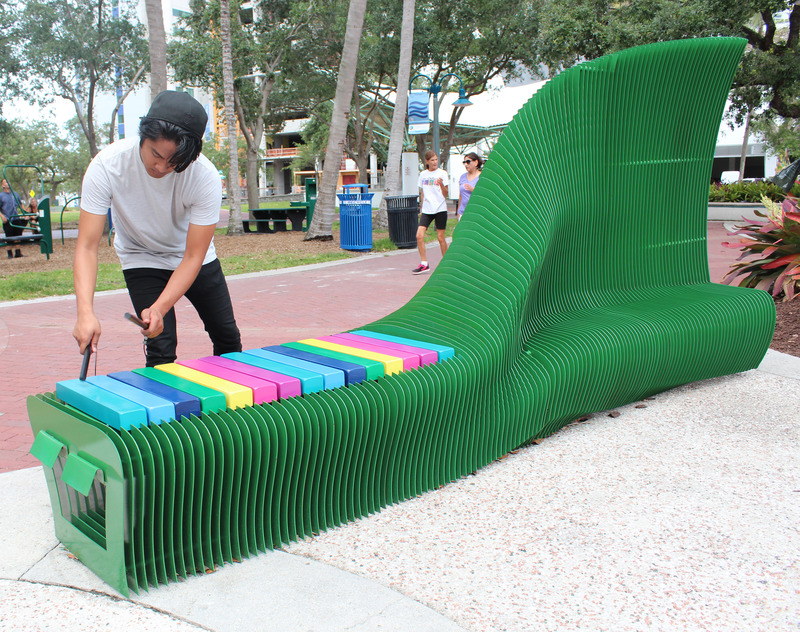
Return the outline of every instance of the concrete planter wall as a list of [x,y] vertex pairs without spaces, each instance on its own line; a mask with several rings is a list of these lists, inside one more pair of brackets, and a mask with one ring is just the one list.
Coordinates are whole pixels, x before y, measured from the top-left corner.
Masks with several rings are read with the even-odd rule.
[[713,221],[732,221],[741,220],[743,217],[749,220],[754,220],[759,218],[754,214],[754,210],[763,210],[763,205],[750,203],[741,203],[709,202],[708,207],[708,220]]

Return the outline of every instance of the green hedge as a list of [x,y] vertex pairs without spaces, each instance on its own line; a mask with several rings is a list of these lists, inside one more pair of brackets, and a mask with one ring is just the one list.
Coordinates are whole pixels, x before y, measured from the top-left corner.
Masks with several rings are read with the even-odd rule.
[[[709,202],[746,203],[760,204],[762,194],[775,201],[782,201],[786,196],[782,189],[773,183],[766,181],[757,181],[755,182],[748,182],[725,184],[711,184],[709,191]],[[793,196],[800,196],[800,184],[796,183],[791,192]]]

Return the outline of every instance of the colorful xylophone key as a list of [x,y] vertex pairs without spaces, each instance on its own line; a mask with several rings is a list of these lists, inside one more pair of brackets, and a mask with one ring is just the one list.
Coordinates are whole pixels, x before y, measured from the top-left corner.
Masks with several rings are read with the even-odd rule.
[[189,416],[256,405],[350,385],[423,366],[452,357],[453,349],[439,345],[360,330],[352,332],[215,356],[180,361],[151,368],[136,369],[92,377],[85,381],[71,380],[59,382],[56,389],[57,398],[114,428],[126,430]]

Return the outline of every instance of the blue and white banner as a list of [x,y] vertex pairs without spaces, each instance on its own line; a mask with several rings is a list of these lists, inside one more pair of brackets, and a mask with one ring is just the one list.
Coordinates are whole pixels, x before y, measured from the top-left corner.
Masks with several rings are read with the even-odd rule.
[[424,134],[428,132],[430,128],[430,113],[429,108],[430,96],[428,90],[418,90],[416,91],[410,91],[408,97],[408,133],[412,135],[419,134]]

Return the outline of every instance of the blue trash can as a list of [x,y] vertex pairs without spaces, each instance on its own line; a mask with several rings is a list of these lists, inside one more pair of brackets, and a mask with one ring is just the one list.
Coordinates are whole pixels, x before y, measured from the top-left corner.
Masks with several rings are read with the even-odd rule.
[[343,194],[337,194],[340,204],[340,248],[355,251],[367,251],[372,249],[372,198],[374,194],[367,193],[367,185],[363,184],[345,185]]

